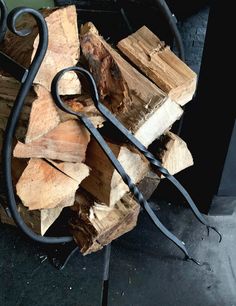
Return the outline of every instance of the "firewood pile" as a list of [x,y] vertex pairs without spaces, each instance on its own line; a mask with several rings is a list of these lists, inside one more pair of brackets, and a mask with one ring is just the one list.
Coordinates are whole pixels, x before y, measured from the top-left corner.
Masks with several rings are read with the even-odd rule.
[[[94,252],[135,227],[139,213],[139,206],[95,140],[91,137],[86,129],[74,116],[64,113],[56,107],[50,93],[51,82],[56,73],[66,67],[81,64],[90,71],[95,79],[99,91],[101,102],[147,147],[159,138],[158,144],[153,152],[172,175],[192,165],[193,160],[185,142],[170,130],[174,122],[180,119],[183,112],[182,107],[192,99],[196,86],[196,74],[179,59],[157,36],[144,26],[136,32],[120,41],[115,48],[106,42],[92,23],[85,24],[78,30],[76,10],[74,6],[68,6],[64,8],[42,9],[49,31],[49,45],[45,59],[35,79],[30,93],[27,98],[18,124],[13,155],[12,171],[15,190],[18,197],[18,209],[27,225],[37,233],[43,235],[59,216],[65,207],[71,208],[73,217],[68,220],[68,226],[83,255]],[[150,197],[162,177],[152,171],[146,159],[130,145],[117,137],[96,108],[85,86],[81,86],[81,80],[73,71],[64,76],[60,84],[60,93],[65,101],[73,110],[83,112],[101,132],[115,155],[131,178],[140,188],[146,197]],[[38,40],[37,28],[30,16],[26,16],[19,23],[19,27],[32,27],[32,34],[23,38],[8,32],[0,49],[25,67],[29,66],[37,48]],[[0,77],[0,147],[1,147],[7,120],[20,85],[17,81],[1,72]],[[1,207],[0,218],[3,223],[12,223]]]

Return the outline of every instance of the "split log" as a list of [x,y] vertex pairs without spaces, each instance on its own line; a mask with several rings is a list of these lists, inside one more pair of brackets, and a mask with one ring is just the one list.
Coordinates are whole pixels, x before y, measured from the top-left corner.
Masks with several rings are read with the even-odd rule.
[[17,193],[23,204],[31,210],[42,209],[46,209],[60,207],[72,206],[74,203],[76,190],[78,189],[79,185],[84,178],[88,176],[89,170],[86,165],[79,163],[72,164],[66,163],[56,163],[51,161],[47,161],[39,159],[31,159],[28,164],[28,165],[21,176],[16,186]]
[[102,203],[97,202],[96,200],[83,190],[79,190],[76,196],[76,200],[75,204],[72,208],[74,212],[74,216],[70,223],[73,235],[76,242],[79,246],[82,254],[85,255],[98,251],[115,239],[133,229],[136,225],[140,208],[131,195],[126,195],[119,201],[118,201],[114,207],[108,207]]
[[166,93],[167,93],[172,100],[183,106],[184,105],[191,100],[196,89],[197,75],[182,61],[170,50],[171,49],[144,25],[141,29],[124,39],[118,43],[118,48],[139,68],[157,85]]
[[[127,193],[112,207],[108,207],[102,203],[101,203],[91,195],[81,188],[77,191],[75,205],[70,208],[74,211],[74,216],[70,222],[70,226],[72,230],[72,233],[76,242],[79,246],[82,254],[85,255],[98,251],[106,245],[126,233],[130,231],[136,226],[138,217],[140,210],[140,206],[134,199],[132,193]],[[157,187],[160,181],[158,175],[150,171],[146,177],[138,184],[138,187],[147,200],[149,199]]]
[[[76,65],[80,56],[79,51],[79,42],[76,10],[75,6],[68,6],[64,8],[41,9],[41,12],[45,18],[48,27],[49,35],[49,40],[48,49],[45,58],[35,79],[33,84],[40,84],[50,91],[52,80],[56,74],[58,72],[64,68]],[[17,28],[31,28],[31,34],[24,37],[17,36],[10,32],[7,32],[5,39],[1,48],[2,51],[17,61],[17,62],[25,67],[29,67],[29,66],[35,55],[39,41],[38,30],[36,23],[33,17],[29,15],[25,15],[18,22]],[[64,76],[59,88],[61,94],[76,94],[80,93],[81,87],[80,82],[77,76],[73,71]]]
[[191,154],[188,148],[186,143],[178,136],[171,132],[168,132],[160,138],[160,139],[156,146],[158,147],[158,151],[157,155],[160,160],[162,163],[163,167],[164,167],[173,175],[193,165],[193,159]]
[[[22,218],[28,227],[30,228],[36,233],[40,235],[44,235],[49,228],[55,221],[59,216],[63,208],[61,207],[50,209],[37,210],[31,211],[24,206],[20,202],[17,207],[18,211],[20,214]],[[7,215],[4,209],[0,205],[0,222],[4,223],[5,224],[13,225],[15,226],[14,220]]]
[[[129,190],[127,186],[122,179],[100,147],[94,139],[92,139],[88,146],[85,163],[91,168],[90,175],[82,182],[81,186],[101,202],[102,202],[109,206],[114,206]],[[122,165],[131,178],[134,183],[137,183],[142,180],[149,171],[149,165],[146,159],[138,152],[128,146],[115,144],[111,142],[107,142],[117,159]]]
[[[135,69],[126,61],[99,35],[97,30],[92,23],[87,23],[81,29],[81,46],[83,55],[88,61],[89,67],[95,78],[100,94],[101,98],[108,107],[113,110],[118,118],[143,144],[147,146],[166,131],[182,115],[182,111],[181,107],[167,97],[168,96],[154,84]],[[115,106],[112,106],[114,100]],[[107,73],[103,74],[104,70]]]
[[56,128],[52,130],[48,133],[40,138],[32,142],[25,144],[18,141],[13,153],[14,157],[21,158],[44,158],[63,161],[72,162],[81,162],[85,160],[85,155],[86,151],[90,138],[89,134],[85,127],[76,120],[70,120],[59,124]]
[[43,87],[37,85],[33,87],[37,98],[32,102],[32,104],[27,131],[25,138],[25,143],[30,143],[38,139],[46,134],[58,126],[60,122],[60,117],[57,108],[54,103],[50,93]]
[[[16,134],[16,138],[26,143],[29,143],[37,139],[46,134],[57,126],[60,122],[64,122],[75,118],[74,116],[68,115],[57,108],[51,96],[50,92],[40,85],[34,85],[30,91],[27,97],[20,117]],[[20,84],[15,80],[13,78],[0,75],[0,131],[2,131],[0,135],[0,142],[2,141],[3,131],[5,131],[7,120],[14,104],[16,96],[19,90]],[[74,110],[85,114],[92,122],[96,127],[100,127],[103,125],[104,119],[96,109],[92,100],[87,96],[78,95],[73,97],[64,97],[65,102]]]
[[[31,211],[27,208],[21,203],[19,198],[17,196],[17,209],[25,223],[35,232],[38,234],[43,235],[59,216],[63,208],[59,207],[50,209],[46,209],[38,210]],[[27,165],[27,161],[23,159],[19,159],[13,158],[12,163],[12,173],[13,183],[15,187]],[[8,216],[2,206],[0,204],[0,222],[11,225],[15,225],[14,220]],[[0,193],[0,199],[2,204],[7,208],[7,201],[3,192],[5,190],[1,188]],[[0,186],[2,183],[1,170],[0,172]]]

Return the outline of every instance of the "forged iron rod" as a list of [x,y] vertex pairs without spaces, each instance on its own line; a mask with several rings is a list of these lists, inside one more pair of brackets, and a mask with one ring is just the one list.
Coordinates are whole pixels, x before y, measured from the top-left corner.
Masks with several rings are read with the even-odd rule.
[[103,280],[102,288],[101,301],[101,306],[108,306],[108,302],[109,286],[109,273],[110,267],[111,249],[111,244],[110,244],[106,246],[105,245],[104,254],[104,263]]
[[[13,9],[5,19],[6,13],[4,2],[0,1],[1,14],[7,24],[10,31],[19,36],[23,37],[30,34],[30,29],[17,30],[16,25],[17,19],[23,15],[28,13],[36,20],[39,31],[39,44],[34,58],[28,70],[27,75],[23,78],[22,83],[9,117],[8,120],[4,137],[2,154],[3,174],[3,179],[5,186],[8,205],[11,215],[15,222],[23,232],[30,238],[38,242],[42,243],[55,244],[69,242],[73,240],[72,236],[64,237],[44,237],[36,234],[25,224],[18,211],[14,191],[12,180],[11,166],[12,158],[12,153],[13,137],[14,137],[18,121],[27,95],[31,87],[33,81],[40,67],[46,53],[48,45],[48,31],[46,23],[42,15],[37,11],[33,9],[24,7]],[[2,36],[6,28],[6,24],[1,18],[1,27],[0,31]],[[0,57],[4,57],[1,53]],[[14,64],[11,68],[14,69]],[[2,14],[2,9],[4,10]]]
[[[65,73],[72,71],[77,72],[86,78],[89,84],[91,96],[94,102],[95,106],[108,121],[112,124],[115,129],[119,130],[129,141],[133,145],[158,169],[161,173],[174,183],[179,190],[189,202],[188,196],[191,199],[185,190],[181,185],[177,185],[176,182],[165,168],[163,168],[160,162],[156,160],[154,156],[121,124],[99,100],[97,88],[92,75],[86,70],[80,67],[70,67],[65,69],[64,69],[57,74],[53,80],[51,88],[51,92],[56,105],[63,111],[76,116],[81,121],[97,142],[115,168],[121,176],[123,180],[140,204],[146,211],[154,223],[163,234],[181,249],[187,259],[192,259],[189,255],[185,246],[184,242],[181,241],[166,228],[160,221],[152,210],[148,202],[147,202],[138,188],[132,181],[130,177],[129,177],[120,163],[116,158],[112,151],[98,130],[93,125],[87,117],[80,113],[72,110],[67,106],[64,103],[60,97],[58,90],[59,81]],[[193,202],[188,203],[197,217],[202,223],[212,228],[218,232],[216,229],[207,224]]]

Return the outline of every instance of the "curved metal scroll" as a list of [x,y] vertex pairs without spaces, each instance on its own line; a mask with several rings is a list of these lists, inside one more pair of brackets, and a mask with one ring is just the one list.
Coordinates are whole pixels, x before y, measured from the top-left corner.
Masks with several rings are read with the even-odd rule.
[[[34,233],[32,230],[27,227],[18,212],[12,181],[11,165],[12,157],[12,144],[20,114],[25,101],[25,99],[31,87],[33,81],[40,67],[46,53],[48,45],[48,31],[46,23],[42,15],[37,11],[30,8],[21,7],[15,9],[10,12],[7,18],[7,24],[10,31],[19,36],[23,37],[28,35],[31,33],[30,29],[17,30],[16,25],[17,19],[26,13],[32,15],[36,21],[39,32],[39,44],[34,58],[29,68],[25,72],[24,76],[21,80],[22,84],[13,107],[10,114],[7,124],[4,139],[2,156],[3,160],[3,175],[6,191],[7,200],[10,212],[15,222],[19,227],[27,236],[36,241],[42,243],[55,244],[69,242],[74,239],[71,237],[43,237]],[[7,29],[4,23],[4,18],[6,18],[6,12],[4,2],[0,1],[2,18],[1,23],[3,29]]]
[[[91,74],[86,70],[80,67],[70,67],[63,70],[56,75],[52,83],[51,90],[52,95],[57,106],[64,111],[76,116],[88,130],[97,142],[115,168],[121,176],[123,180],[140,204],[146,211],[153,222],[162,233],[177,246],[185,255],[186,259],[192,260],[196,263],[199,263],[191,257],[190,257],[183,241],[181,241],[174,235],[163,225],[155,214],[146,200],[138,188],[127,174],[122,166],[115,156],[110,148],[107,144],[102,136],[89,119],[81,113],[73,111],[66,105],[64,103],[60,97],[58,90],[59,81],[66,72],[75,71],[79,73],[88,80],[90,87],[90,92],[95,105],[97,108],[107,119],[117,129],[140,151],[141,151],[148,160],[160,170],[168,178],[170,175],[168,171],[162,167],[160,162],[155,159],[153,155],[140,143],[107,109],[105,106],[100,103],[97,88],[95,82]],[[201,221],[205,224],[205,220]]]

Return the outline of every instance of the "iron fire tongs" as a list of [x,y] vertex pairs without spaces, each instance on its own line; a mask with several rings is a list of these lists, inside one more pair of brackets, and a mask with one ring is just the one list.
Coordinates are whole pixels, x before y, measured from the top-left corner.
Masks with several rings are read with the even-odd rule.
[[181,241],[168,230],[160,221],[151,208],[138,188],[127,174],[100,133],[86,116],[82,113],[74,111],[67,106],[60,97],[58,89],[59,82],[65,73],[72,71],[76,72],[83,76],[88,82],[91,96],[95,106],[111,125],[115,129],[119,131],[135,148],[139,150],[154,167],[157,170],[163,175],[177,188],[187,201],[188,204],[198,220],[207,227],[209,235],[209,229],[211,228],[219,234],[221,242],[222,237],[218,230],[214,227],[208,224],[199,211],[188,193],[180,183],[169,173],[167,169],[163,168],[160,161],[159,161],[147,150],[145,146],[137,140],[131,132],[127,130],[115,116],[100,102],[97,88],[93,76],[86,70],[80,67],[69,67],[59,72],[55,77],[52,83],[51,90],[52,95],[57,106],[62,110],[77,117],[83,124],[95,139],[109,159],[112,164],[121,176],[123,180],[143,208],[145,209],[149,216],[157,227],[163,234],[180,248],[185,255],[186,259],[199,263],[196,260],[189,256],[188,252],[183,241]]
[[[15,9],[7,15],[7,10],[4,1],[0,0],[0,9],[1,13],[0,28],[0,43],[5,35],[7,27],[14,33],[19,36],[25,36],[31,34],[29,29],[16,30],[16,23],[17,19],[26,13],[31,14],[36,21],[39,31],[39,44],[34,58],[28,69],[20,65],[0,51],[0,67],[10,74],[21,83],[20,89],[8,120],[5,133],[2,153],[3,169],[3,176],[9,211],[15,222],[26,235],[37,242],[49,244],[56,244],[70,242],[74,239],[70,236],[62,237],[44,237],[36,234],[25,224],[18,211],[12,181],[11,165],[13,140],[19,117],[27,95],[31,87],[33,81],[45,56],[48,44],[48,33],[47,26],[43,17],[40,13],[32,9],[23,7]],[[201,215],[187,192],[174,177],[170,175],[168,171],[162,167],[161,163],[116,119],[99,101],[96,85],[93,78],[89,72],[79,67],[72,67],[64,70],[57,74],[52,85],[52,94],[58,106],[65,111],[77,116],[95,138],[125,182],[127,184],[137,200],[145,209],[155,224],[161,232],[177,245],[184,253],[187,259],[192,259],[189,255],[183,242],[178,239],[168,230],[163,225],[159,220],[150,207],[148,203],[138,189],[132,182],[130,178],[126,173],[101,135],[86,116],[80,113],[76,113],[69,109],[67,107],[60,98],[58,91],[58,83],[64,73],[71,71],[76,71],[83,75],[88,81],[90,85],[92,97],[96,107],[111,124],[125,136],[127,140],[131,143],[149,160],[152,165],[175,185],[187,200],[194,213],[201,223],[205,224],[209,228],[214,229],[219,235],[221,241],[221,236],[215,227],[210,226]]]

